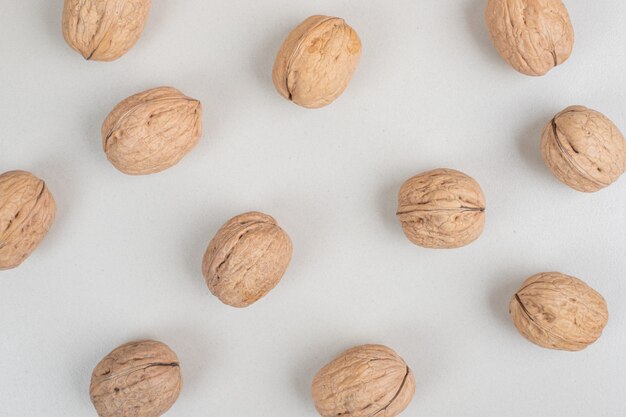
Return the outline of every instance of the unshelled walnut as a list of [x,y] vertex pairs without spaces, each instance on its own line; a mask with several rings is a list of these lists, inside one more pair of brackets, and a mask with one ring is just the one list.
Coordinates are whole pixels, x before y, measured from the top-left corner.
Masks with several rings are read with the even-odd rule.
[[295,28],[284,41],[277,55],[273,70],[273,81],[276,88],[281,95],[299,105],[308,108],[319,108],[329,104],[342,94],[347,87],[359,62],[361,51],[361,42],[357,34],[343,19],[325,16],[311,16]]
[[223,225],[211,241],[203,258],[202,270],[209,290],[224,303],[236,307],[245,307],[255,302],[264,296],[277,285],[286,271],[292,255],[292,245],[290,239],[271,216],[257,212],[250,212],[234,217]]
[[561,64],[567,60],[572,52],[574,41],[574,31],[566,8],[561,0],[488,0],[485,16],[490,35],[499,54],[516,70],[526,75],[537,76],[543,75],[556,66]]
[[483,231],[485,220],[485,199],[480,186],[474,179],[458,171],[450,169],[437,169],[414,176],[403,184],[398,195],[398,203],[397,216],[401,223],[404,233],[410,241],[417,245],[429,248],[457,248],[468,244],[477,239]]
[[124,100],[115,107],[105,120],[102,127],[103,147],[108,159],[118,170],[131,175],[141,175],[159,172],[175,165],[198,143],[202,130],[201,116],[202,107],[199,101],[186,96],[176,89],[169,87],[160,87],[136,94]]
[[11,171],[0,175],[0,270],[10,269],[19,266],[37,247],[42,241],[48,232],[54,221],[56,212],[55,202],[44,181],[25,171]]
[[122,345],[111,352],[96,366],[92,374],[90,389],[91,400],[97,412],[100,417],[157,417],[169,410],[178,398],[182,385],[182,379],[179,361],[175,353],[166,345],[157,341],[145,340]]
[[415,381],[413,373],[401,357],[396,354],[392,349],[382,345],[361,345],[348,350],[321,369],[314,378],[312,385],[312,396],[317,410],[321,416],[326,417],[348,416],[353,417],[393,417],[401,413],[410,404],[415,392]]
[[119,58],[135,45],[144,29],[151,2],[150,0],[65,0],[62,22],[62,28],[65,40],[70,46],[88,60],[111,61]]
[[548,272],[535,275],[526,280],[511,299],[509,309],[513,321],[519,332],[528,340],[542,347],[561,350],[576,351],[583,349],[597,340],[600,336],[608,320],[608,312],[606,302],[602,296],[579,279],[557,272]]
[[594,110],[581,106],[570,106],[555,116],[547,125],[542,135],[541,148],[544,161],[547,166],[561,182],[579,191],[586,192],[595,192],[615,182],[626,170],[626,140],[617,127],[604,115]]

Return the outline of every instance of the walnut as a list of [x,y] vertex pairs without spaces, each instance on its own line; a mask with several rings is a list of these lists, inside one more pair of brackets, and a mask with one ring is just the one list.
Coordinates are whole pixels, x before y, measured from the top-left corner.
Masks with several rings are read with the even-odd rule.
[[198,143],[202,129],[201,117],[202,107],[199,101],[186,96],[176,89],[169,87],[160,87],[134,95],[124,100],[113,109],[104,122],[102,127],[103,147],[108,159],[118,170],[131,175],[141,175],[159,172],[175,165]]
[[292,253],[292,245],[288,236],[277,224],[271,216],[257,212],[250,212],[234,217],[223,225],[211,241],[204,256],[202,268],[206,283],[211,292],[224,303],[236,307],[246,307],[260,299],[276,286],[281,279],[290,261]]
[[119,58],[132,48],[142,34],[150,7],[151,0],[65,0],[62,23],[63,34],[68,45],[78,52],[87,60],[111,61]]
[[617,180],[626,169],[626,141],[617,127],[604,115],[594,110],[581,106],[570,106],[555,116],[547,125],[542,135],[541,146],[544,162],[559,180],[569,186],[579,191],[586,192],[595,192],[609,185]]
[[488,29],[495,46],[500,55],[516,70],[526,75],[537,76],[543,75],[556,66],[566,61],[572,52],[574,41],[574,31],[567,10],[561,0],[489,0],[485,13]]
[[404,183],[399,191],[397,216],[401,223],[404,233],[410,241],[417,245],[429,248],[456,248],[469,244],[480,236],[484,227],[485,219],[485,199],[479,184],[472,178],[458,171],[450,169],[436,169],[413,177]]
[[535,275],[527,279],[511,299],[509,309],[513,322],[521,334],[530,341],[538,345],[546,348],[573,351],[577,351],[585,348],[599,338],[608,320],[608,312],[606,302],[602,296],[579,279],[556,272],[548,272]]
[[276,88],[281,95],[299,105],[308,108],[318,108],[328,105],[341,95],[348,85],[360,59],[361,51],[361,42],[357,34],[343,19],[325,16],[311,16],[295,28],[284,41],[277,55],[273,70],[273,81]]
[[92,375],[90,389],[91,400],[97,412],[100,417],[157,417],[169,410],[178,398],[182,385],[182,379],[179,361],[175,353],[166,345],[156,341],[147,340],[125,344],[110,352],[95,368]]
[[355,417],[394,417],[403,411],[410,403],[415,393],[415,381],[413,373],[401,357],[388,347],[380,345],[361,345],[348,350],[320,370],[314,378],[312,385],[312,395],[317,410],[322,417],[346,416]]
[[11,171],[0,175],[0,270],[10,269],[19,266],[37,247],[42,241],[48,232],[54,221],[56,212],[55,202],[44,181],[25,171]]

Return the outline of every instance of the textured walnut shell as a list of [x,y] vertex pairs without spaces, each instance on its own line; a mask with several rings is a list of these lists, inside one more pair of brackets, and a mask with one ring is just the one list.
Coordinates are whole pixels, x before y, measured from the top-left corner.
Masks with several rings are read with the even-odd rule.
[[582,106],[570,106],[555,116],[548,124],[544,130],[541,142],[541,148],[544,162],[559,180],[569,186],[579,191],[586,192],[595,192],[609,185],[617,180],[626,169],[626,141],[620,131],[607,117],[600,113]]
[[150,6],[151,0],[65,0],[62,23],[63,34],[68,45],[78,52],[87,60],[110,61],[117,59],[126,53],[136,43],[143,32]]
[[182,379],[179,361],[175,353],[165,344],[155,341],[148,340],[129,343],[118,347],[101,360],[92,373],[90,392],[91,400],[100,417],[157,417],[168,411],[178,398],[182,385]]
[[484,227],[485,219],[485,199],[479,184],[472,178],[458,171],[447,169],[436,169],[413,177],[404,183],[399,191],[397,216],[401,223],[404,233],[410,241],[417,245],[429,248],[456,248],[469,244],[480,236]]
[[329,104],[342,94],[347,87],[355,71],[361,55],[361,42],[357,34],[343,19],[325,16],[311,16],[295,28],[284,41],[277,55],[273,70],[273,82],[278,92],[284,97],[303,107],[310,108],[319,108]]
[[574,41],[574,31],[567,10],[561,0],[489,0],[485,13],[488,29],[495,46],[500,55],[516,70],[526,75],[537,76],[543,75],[556,66],[566,61],[572,52]]
[[54,221],[56,212],[55,202],[44,181],[27,172],[21,171],[11,171],[0,175],[0,270],[10,269],[19,266],[37,247],[42,241],[48,232]]
[[292,245],[288,236],[277,224],[271,216],[257,212],[250,212],[234,217],[223,225],[211,241],[203,258],[202,270],[209,290],[224,303],[236,307],[245,307],[255,302],[264,296],[278,284],[285,272],[292,256]]
[[351,417],[393,417],[402,412],[410,403],[415,392],[415,381],[413,373],[401,357],[389,348],[381,345],[361,345],[348,350],[320,370],[314,378],[312,385],[312,395],[317,411],[324,417],[346,416]]
[[519,332],[528,340],[538,345],[546,348],[573,351],[577,351],[583,349],[598,339],[608,320],[608,312],[606,302],[602,296],[579,279],[556,272],[549,272],[535,275],[526,280],[510,301],[509,311],[513,321]]
[[131,175],[141,175],[159,172],[175,165],[198,143],[202,130],[201,116],[202,108],[199,101],[186,96],[176,89],[168,87],[159,87],[131,96],[117,105],[108,116],[102,126],[103,147],[108,159],[118,170]]

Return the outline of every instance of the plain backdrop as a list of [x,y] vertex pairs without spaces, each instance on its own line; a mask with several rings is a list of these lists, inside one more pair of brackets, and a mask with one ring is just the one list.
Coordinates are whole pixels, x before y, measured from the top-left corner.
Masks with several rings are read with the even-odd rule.
[[[405,416],[624,417],[626,385],[626,177],[595,195],[577,192],[558,182],[540,160],[539,141],[543,126],[562,108],[578,103],[600,110],[626,131],[626,25],[626,1],[566,1],[577,36],[571,59],[542,78],[523,77],[505,64],[493,49],[482,17],[486,0],[389,1],[385,0],[154,0],[144,35],[129,53],[113,63],[87,62],[65,44],[61,32],[62,0],[0,0],[0,172],[23,168],[45,179],[58,204],[57,221],[39,249],[19,268],[0,273],[0,417],[96,417],[88,393],[91,370],[110,350],[128,341],[151,337],[166,343],[180,355],[185,387],[167,417],[317,416],[309,391],[316,370],[347,348],[364,343],[383,343],[395,349],[416,373],[417,392]],[[200,144],[174,168],[152,176],[131,177],[114,170],[101,149],[100,125],[114,105],[131,94],[160,85],[170,85],[203,102],[204,134]],[[225,306],[209,293],[201,273],[201,258],[211,237],[228,218],[251,209],[272,214],[292,238],[295,254],[283,280],[267,297],[245,310]],[[351,84],[341,99],[321,110],[305,110],[279,97],[271,82],[271,69],[282,40],[294,26],[313,13],[344,17],[358,32],[363,42],[363,57]],[[543,350],[521,338],[508,317],[508,299],[525,278],[537,272],[554,270],[580,277],[607,298],[611,320],[598,342],[580,353]],[[476,178],[487,197],[487,225],[480,240],[458,250],[428,250],[410,244],[395,217],[397,190],[408,177],[438,167],[456,168]]]

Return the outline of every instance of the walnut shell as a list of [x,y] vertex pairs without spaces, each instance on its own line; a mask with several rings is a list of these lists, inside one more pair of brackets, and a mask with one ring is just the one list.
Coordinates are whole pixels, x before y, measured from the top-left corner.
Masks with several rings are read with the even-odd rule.
[[95,368],[92,374],[90,389],[90,398],[100,417],[157,417],[169,410],[178,398],[182,385],[182,379],[179,361],[175,353],[166,345],[156,341],[147,340],[128,343],[117,348],[104,357]]
[[19,266],[37,247],[42,241],[48,232],[54,221],[56,212],[55,202],[44,181],[25,171],[11,171],[0,175],[0,270],[10,269]]
[[284,41],[277,55],[273,70],[273,82],[278,92],[284,97],[303,107],[310,108],[318,108],[328,105],[341,95],[348,85],[358,64],[361,53],[361,42],[357,34],[343,19],[325,16],[311,16],[295,28]]
[[548,272],[535,275],[526,280],[510,301],[509,311],[513,321],[519,332],[528,340],[538,345],[546,348],[573,351],[582,350],[599,338],[608,320],[608,312],[606,302],[602,296],[579,279],[556,272]]
[[348,350],[321,369],[314,378],[312,385],[312,395],[317,410],[322,417],[346,416],[355,417],[393,417],[402,412],[410,403],[415,393],[415,381],[413,373],[401,357],[388,347],[380,345],[361,345]]
[[142,34],[150,7],[151,0],[65,0],[62,22],[63,35],[68,45],[78,52],[87,60],[106,61],[112,61],[119,58],[132,48]]
[[186,96],[176,89],[169,87],[160,87],[136,94],[124,100],[113,109],[104,122],[102,127],[103,147],[108,159],[118,170],[131,175],[141,175],[159,172],[175,165],[198,143],[202,130],[201,116],[202,107],[199,101]]
[[410,241],[417,245],[429,248],[456,248],[467,245],[478,238],[483,231],[485,220],[485,199],[480,186],[474,179],[458,171],[450,169],[437,169],[414,176],[403,184],[398,195],[398,203],[397,216],[401,223],[404,233]]
[[516,70],[524,74],[532,76],[539,76],[543,75],[556,66],[561,64],[567,60],[572,52],[574,41],[574,31],[567,10],[561,0],[489,0],[485,12],[488,29],[495,46],[500,55]]
[[586,192],[595,192],[615,182],[626,170],[626,142],[621,132],[606,116],[594,110],[581,106],[570,106],[555,116],[548,124],[544,130],[541,142],[541,148],[544,161],[547,166],[561,182],[579,191]]
[[271,216],[257,212],[249,212],[235,217],[223,225],[211,241],[204,255],[202,268],[206,283],[210,291],[224,303],[236,307],[246,307],[263,297],[278,284],[285,272],[292,256],[292,245],[288,235],[280,228]]

